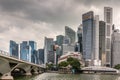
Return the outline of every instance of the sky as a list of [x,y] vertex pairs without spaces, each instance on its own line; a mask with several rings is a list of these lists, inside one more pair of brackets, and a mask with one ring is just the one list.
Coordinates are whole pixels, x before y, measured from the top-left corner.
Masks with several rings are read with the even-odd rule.
[[120,0],[0,0],[0,50],[6,51],[9,52],[9,41],[12,40],[16,41],[18,44],[22,42],[23,41],[27,41],[32,40],[37,42],[37,48],[43,48],[44,46],[44,37],[54,38],[55,39],[57,35],[64,35],[64,30],[65,26],[68,26],[77,31],[78,26],[82,23],[81,19],[82,15],[83,14],[89,11],[94,11],[95,15],[99,15],[100,16],[100,20],[103,20],[104,18],[104,7],[107,6],[112,7],[114,12],[113,13],[113,23],[114,23],[116,28],[119,28],[120,24],[119,22],[120,20]]

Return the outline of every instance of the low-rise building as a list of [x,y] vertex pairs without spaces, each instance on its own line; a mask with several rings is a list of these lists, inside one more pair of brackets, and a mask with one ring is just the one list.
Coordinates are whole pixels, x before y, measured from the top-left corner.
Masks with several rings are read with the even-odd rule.
[[82,65],[83,66],[84,66],[84,62],[82,58],[82,54],[81,56],[80,52],[67,52],[67,53],[61,56],[58,60],[58,65],[60,62],[67,61],[68,58],[70,57],[78,59],[79,61]]

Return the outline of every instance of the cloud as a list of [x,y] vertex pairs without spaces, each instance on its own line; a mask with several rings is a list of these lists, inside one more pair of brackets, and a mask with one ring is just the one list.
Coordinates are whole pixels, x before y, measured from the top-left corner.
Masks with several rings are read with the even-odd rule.
[[0,0],[0,41],[2,45],[1,44],[0,49],[7,51],[9,51],[9,40],[14,40],[19,43],[24,40],[33,40],[37,42],[38,44],[38,48],[43,48],[44,44],[44,38],[45,36],[55,38],[56,35],[63,34],[64,36],[64,26],[69,26],[75,30],[76,31],[78,26],[82,23],[81,18],[82,14],[91,10],[92,10],[96,13],[94,14],[100,15],[100,20],[103,20],[103,10],[104,6],[109,6],[114,8],[114,22],[116,26],[120,26],[119,22],[118,22],[120,18],[119,14],[120,14],[119,10],[120,4],[119,6],[120,2],[119,0]]

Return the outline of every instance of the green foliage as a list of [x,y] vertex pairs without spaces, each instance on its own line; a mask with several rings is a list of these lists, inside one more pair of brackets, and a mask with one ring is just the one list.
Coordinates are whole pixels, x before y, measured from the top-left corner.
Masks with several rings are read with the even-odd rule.
[[54,65],[52,63],[50,64],[46,64],[47,68],[50,70]]
[[60,63],[59,62],[59,67],[67,67],[69,64],[73,70],[74,69],[79,70],[81,65],[78,59],[70,57],[66,60],[68,61],[64,61]]
[[120,69],[120,64],[117,64],[117,66],[116,64],[114,68],[116,69]]
[[64,61],[60,63],[59,62],[59,67],[64,67],[68,66],[68,62]]
[[76,70],[80,69],[81,64],[80,64],[79,60],[75,58],[69,57],[67,60],[68,64],[70,64],[73,70],[74,69],[78,69]]

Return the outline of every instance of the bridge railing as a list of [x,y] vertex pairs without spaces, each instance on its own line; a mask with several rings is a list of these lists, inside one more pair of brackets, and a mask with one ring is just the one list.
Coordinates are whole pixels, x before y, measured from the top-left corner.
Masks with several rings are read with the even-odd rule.
[[9,56],[11,55],[7,52],[0,50],[0,54],[7,56],[11,57]]
[[37,65],[41,65],[42,64],[37,64],[24,60],[17,58],[14,56],[10,56],[10,53],[6,52],[2,50],[0,50],[0,55],[13,58],[19,60],[30,63]]

